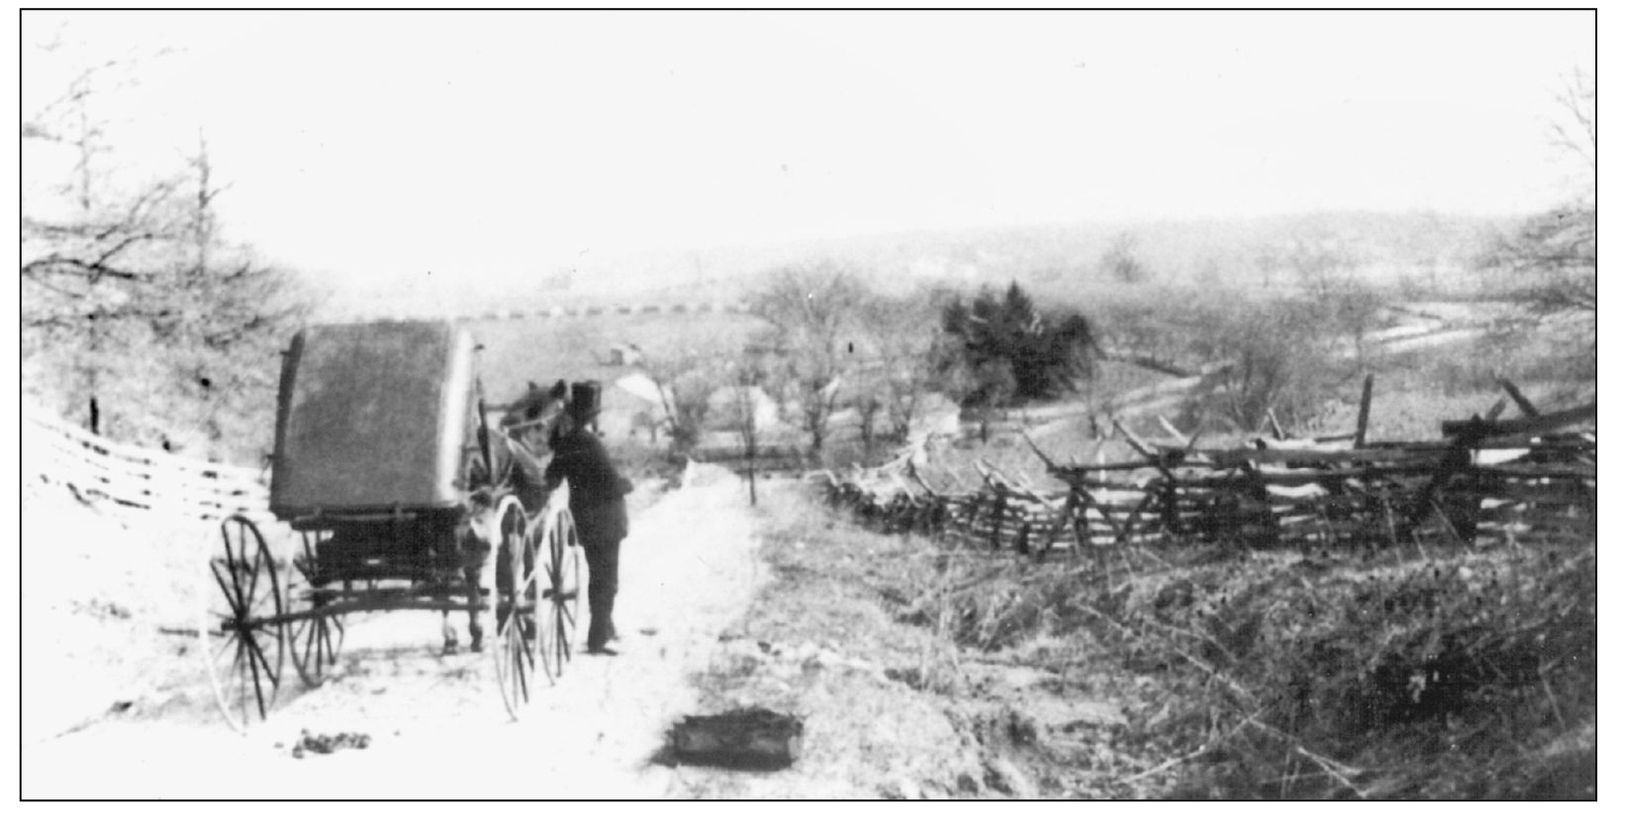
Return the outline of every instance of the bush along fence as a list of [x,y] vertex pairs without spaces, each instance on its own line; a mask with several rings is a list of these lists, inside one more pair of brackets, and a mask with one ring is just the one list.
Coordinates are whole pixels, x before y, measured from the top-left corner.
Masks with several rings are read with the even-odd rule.
[[23,410],[23,473],[25,482],[43,483],[68,489],[81,500],[159,519],[183,518],[218,521],[239,512],[258,522],[274,522],[269,512],[269,492],[264,473],[255,469],[191,460],[165,452],[114,443],[29,406]]
[[910,460],[901,458],[880,468],[826,475],[828,497],[881,531],[933,534],[1037,558],[1092,553],[1103,562],[1109,548],[1165,542],[1220,542],[1255,548],[1377,546],[1413,541],[1475,543],[1481,540],[1586,540],[1594,538],[1596,523],[1596,403],[1547,415],[1538,411],[1509,383],[1504,384],[1522,411],[1517,419],[1499,420],[1500,404],[1487,415],[1443,423],[1441,441],[1370,443],[1363,441],[1370,403],[1369,378],[1355,435],[1315,439],[1259,438],[1242,447],[1204,449],[1163,422],[1172,442],[1148,442],[1114,421],[1117,432],[1134,450],[1139,459],[1115,464],[1056,464],[1028,441],[1064,489],[1047,493],[978,462],[983,486],[971,492],[949,492],[932,486]]

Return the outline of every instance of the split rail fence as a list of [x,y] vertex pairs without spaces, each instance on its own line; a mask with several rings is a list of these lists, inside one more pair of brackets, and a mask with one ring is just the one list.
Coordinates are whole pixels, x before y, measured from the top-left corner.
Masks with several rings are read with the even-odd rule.
[[1547,415],[1539,412],[1509,384],[1505,385],[1522,411],[1520,418],[1498,421],[1499,406],[1487,416],[1443,423],[1441,441],[1365,443],[1364,436],[1370,393],[1369,380],[1356,435],[1321,439],[1259,438],[1242,447],[1204,449],[1163,421],[1171,442],[1146,441],[1116,422],[1117,433],[1135,450],[1137,460],[1110,464],[1056,464],[1028,441],[1064,489],[1045,492],[1025,481],[1018,482],[991,465],[977,463],[983,486],[958,493],[933,486],[907,458],[877,468],[827,476],[828,497],[881,531],[932,534],[1035,557],[1094,555],[1102,559],[1111,547],[1169,542],[1230,542],[1254,548],[1390,545],[1413,540],[1473,543],[1481,539],[1582,540],[1594,538],[1596,522],[1596,403]]
[[169,453],[112,442],[33,407],[23,409],[23,470],[25,479],[67,488],[81,498],[135,514],[146,513],[155,519],[180,518],[218,521],[239,512],[259,523],[275,522],[269,511],[269,492],[265,473],[256,469],[192,460]]

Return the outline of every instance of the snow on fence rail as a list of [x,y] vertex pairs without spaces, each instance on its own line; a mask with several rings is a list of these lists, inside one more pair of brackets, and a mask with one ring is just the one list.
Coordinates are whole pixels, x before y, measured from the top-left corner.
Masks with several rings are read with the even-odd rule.
[[274,522],[269,510],[269,492],[264,473],[255,469],[191,460],[168,453],[112,442],[29,406],[24,408],[22,458],[25,479],[65,487],[83,499],[94,499],[123,509],[151,513],[156,518],[186,518],[217,521],[240,512],[257,522]]
[[1520,399],[1523,418],[1504,421],[1479,418],[1444,423],[1442,441],[1366,444],[1360,435],[1335,441],[1262,439],[1244,448],[1200,449],[1182,435],[1166,445],[1143,440],[1118,424],[1119,432],[1141,457],[1137,461],[1097,465],[1059,465],[1043,457],[1051,475],[1066,486],[1048,494],[979,463],[983,487],[970,492],[949,492],[932,485],[912,464],[901,460],[875,469],[828,475],[828,498],[884,531],[928,533],[1037,557],[1093,552],[1102,564],[1108,548],[1166,541],[1230,541],[1254,547],[1389,544],[1410,540],[1547,539],[1585,540],[1594,536],[1596,524],[1596,431],[1569,429],[1595,420],[1595,404],[1544,415]]

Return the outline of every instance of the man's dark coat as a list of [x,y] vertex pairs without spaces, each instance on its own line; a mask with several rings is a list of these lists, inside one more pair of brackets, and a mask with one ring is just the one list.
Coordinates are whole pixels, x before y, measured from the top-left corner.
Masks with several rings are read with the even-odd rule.
[[631,490],[629,482],[619,475],[607,451],[598,437],[587,430],[576,430],[557,438],[553,443],[553,456],[544,476],[551,487],[566,478],[570,485],[570,508],[583,544],[590,547],[618,542],[628,534],[628,518],[624,495]]

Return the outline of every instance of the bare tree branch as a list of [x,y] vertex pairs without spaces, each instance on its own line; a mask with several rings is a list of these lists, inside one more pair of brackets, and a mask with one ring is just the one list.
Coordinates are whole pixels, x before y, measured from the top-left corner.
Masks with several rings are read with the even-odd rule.
[[80,276],[85,277],[93,281],[105,276],[134,281],[143,279],[143,275],[133,272],[108,266],[100,260],[88,261],[80,258],[54,254],[26,263],[22,268],[22,273],[27,276],[34,277],[54,274]]
[[1576,68],[1562,91],[1556,95],[1556,99],[1567,115],[1567,120],[1554,122],[1551,126],[1554,144],[1572,152],[1588,165],[1594,177],[1597,169],[1596,148],[1595,102],[1595,80]]

